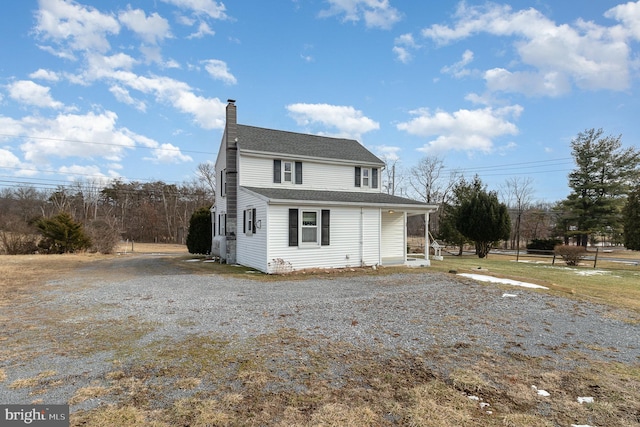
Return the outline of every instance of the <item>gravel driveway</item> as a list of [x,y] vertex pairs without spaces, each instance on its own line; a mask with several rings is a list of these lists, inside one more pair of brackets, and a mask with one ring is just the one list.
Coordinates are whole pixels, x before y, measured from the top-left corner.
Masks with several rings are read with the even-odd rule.
[[[592,358],[632,363],[640,362],[640,325],[623,321],[629,313],[603,306],[552,296],[546,292],[477,283],[450,275],[429,272],[355,277],[315,276],[301,280],[262,281],[217,275],[198,275],[170,265],[162,256],[138,255],[95,264],[73,277],[51,283],[29,300],[13,306],[1,307],[3,319],[22,319],[5,322],[3,358],[0,365],[6,377],[0,384],[0,403],[28,403],[37,400],[48,403],[67,403],[78,388],[87,386],[113,368],[114,352],[109,347],[73,352],[56,349],[93,332],[90,327],[55,337],[72,326],[88,324],[148,325],[135,338],[140,346],[164,338],[179,339],[194,335],[214,335],[239,341],[290,328],[320,344],[340,341],[385,352],[405,351],[417,354],[472,347],[485,348],[502,355],[519,353],[547,358],[555,365],[576,363],[566,357],[567,352],[579,352]],[[57,386],[38,391],[36,386],[15,388],[9,387],[15,380],[40,376],[45,369],[62,382]]]

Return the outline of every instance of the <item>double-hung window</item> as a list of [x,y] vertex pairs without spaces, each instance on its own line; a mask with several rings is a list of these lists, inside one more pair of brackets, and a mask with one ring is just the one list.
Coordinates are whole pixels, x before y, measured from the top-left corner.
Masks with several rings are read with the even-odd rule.
[[292,162],[288,161],[284,161],[283,164],[283,182],[292,182],[293,171],[292,168]]
[[302,211],[301,233],[302,239],[301,238],[302,243],[318,243],[318,211]]
[[251,208],[243,211],[243,233],[250,236],[256,233],[256,208]]

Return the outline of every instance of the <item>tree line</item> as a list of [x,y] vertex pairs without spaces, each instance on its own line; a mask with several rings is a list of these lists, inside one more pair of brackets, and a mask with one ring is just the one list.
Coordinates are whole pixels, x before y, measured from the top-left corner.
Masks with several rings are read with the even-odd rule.
[[[195,179],[179,184],[169,184],[161,181],[147,182],[112,180],[106,184],[85,180],[52,189],[40,189],[30,186],[7,187],[0,190],[0,252],[12,253],[47,252],[69,252],[88,249],[108,253],[119,240],[129,240],[141,242],[185,243],[191,216],[196,209],[214,204],[215,174],[212,164],[204,163],[198,166]],[[79,246],[61,244],[53,235],[76,232],[79,225],[83,233],[78,238],[83,244]]]

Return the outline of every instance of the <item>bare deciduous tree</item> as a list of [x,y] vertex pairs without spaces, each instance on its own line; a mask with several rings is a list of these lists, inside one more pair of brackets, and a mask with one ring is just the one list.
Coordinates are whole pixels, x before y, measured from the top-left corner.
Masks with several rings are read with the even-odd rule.
[[503,193],[507,205],[515,220],[511,222],[514,228],[511,234],[511,247],[519,250],[520,242],[520,235],[522,219],[524,212],[530,207],[534,190],[533,187],[533,182],[532,178],[512,177],[506,181]]

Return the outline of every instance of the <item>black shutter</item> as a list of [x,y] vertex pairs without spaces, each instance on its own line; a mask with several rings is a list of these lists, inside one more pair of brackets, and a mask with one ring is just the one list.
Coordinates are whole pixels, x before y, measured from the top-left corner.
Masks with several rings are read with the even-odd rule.
[[359,167],[355,167],[355,185],[356,187],[360,187],[361,185],[361,168]]
[[298,246],[298,209],[289,209],[289,246]]
[[322,210],[321,215],[321,245],[325,246],[330,244],[330,210]]
[[302,162],[295,161],[295,184],[302,184]]
[[255,207],[252,211],[252,233],[255,234],[256,232],[256,211]]
[[377,168],[373,168],[372,171],[372,188],[378,188],[378,170]]
[[274,159],[274,169],[273,182],[276,183],[281,183],[281,161],[276,159]]
[[247,234],[246,233],[247,231],[246,228],[246,215],[247,211],[245,210],[243,210],[243,233]]

